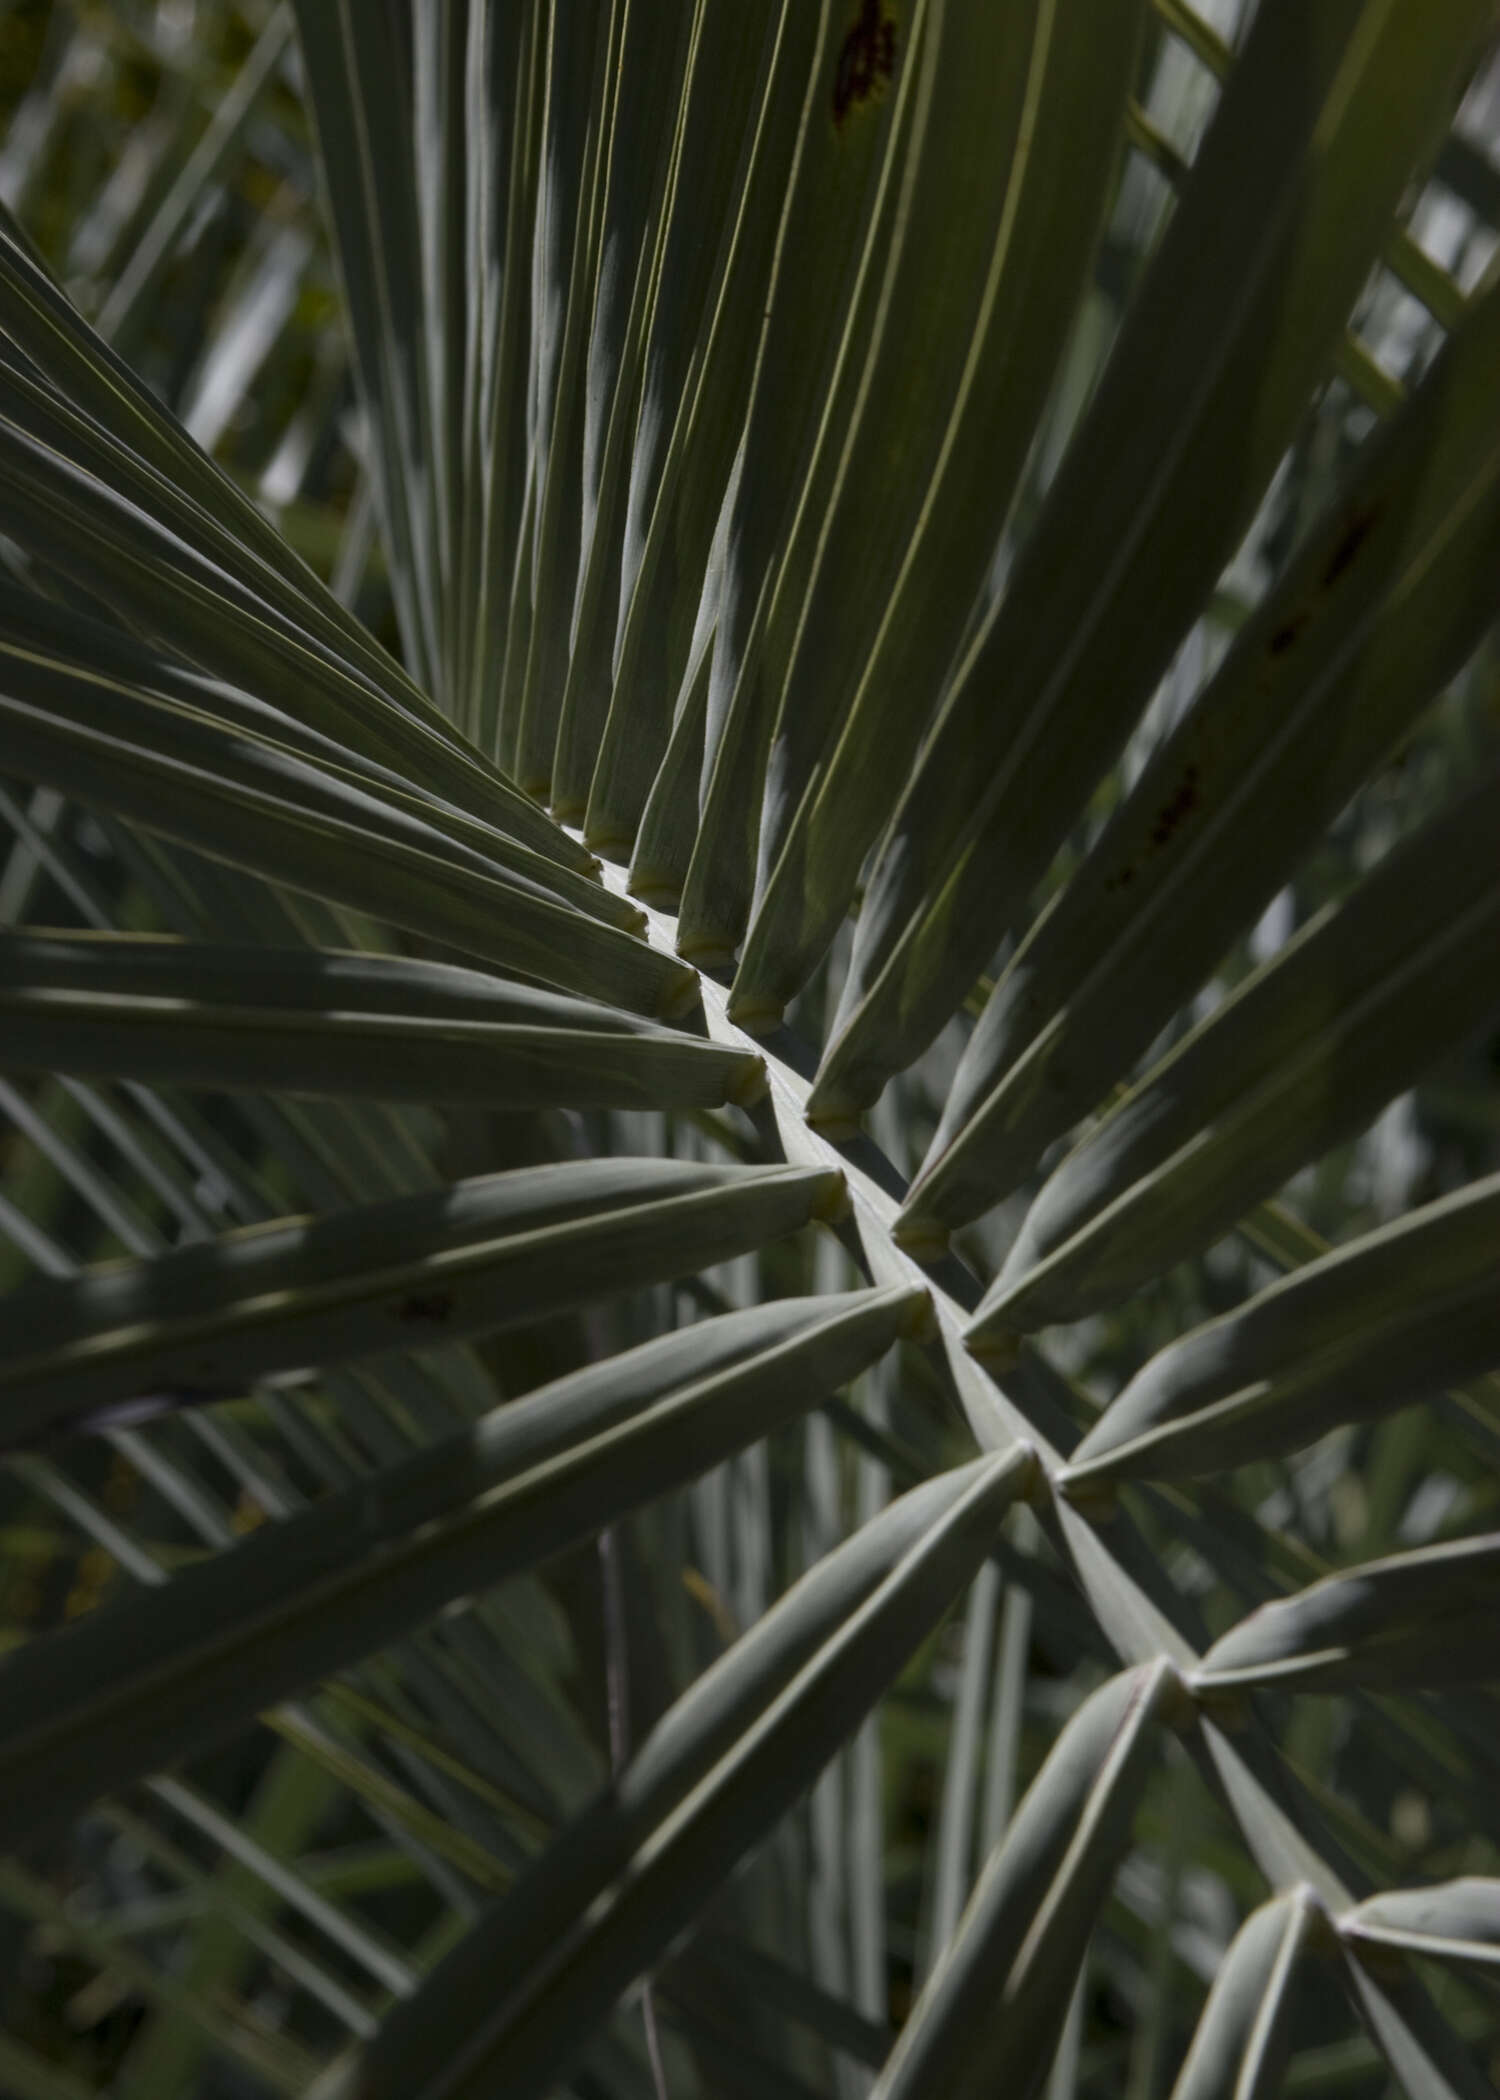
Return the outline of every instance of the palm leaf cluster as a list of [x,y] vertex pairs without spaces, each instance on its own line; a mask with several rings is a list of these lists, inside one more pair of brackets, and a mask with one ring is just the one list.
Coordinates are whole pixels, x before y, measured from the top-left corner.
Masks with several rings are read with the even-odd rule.
[[1202,14],[1176,0],[413,1],[78,10],[20,8],[0,173],[0,1083],[5,1580],[0,1688],[0,2087],[24,2095],[588,2096],[1346,2093],[1468,2100],[1495,2090],[1500,1901],[1495,1742],[1500,1196],[1493,1083],[1500,996],[1500,765],[1493,642],[1500,535],[1500,203],[1493,0],[1274,0]]

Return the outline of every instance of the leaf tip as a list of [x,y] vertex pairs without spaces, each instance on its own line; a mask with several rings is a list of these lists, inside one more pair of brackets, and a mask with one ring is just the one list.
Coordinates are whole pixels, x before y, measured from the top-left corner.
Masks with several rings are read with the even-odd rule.
[[728,1097],[730,1102],[743,1108],[752,1108],[766,1098],[769,1088],[765,1059],[751,1053],[745,1053],[737,1062]]
[[898,1246],[917,1262],[937,1261],[948,1251],[950,1236],[948,1228],[940,1219],[917,1207],[900,1212],[892,1226],[892,1237]]
[[861,1133],[861,1120],[858,1106],[837,1091],[822,1091],[815,1085],[807,1101],[804,1113],[808,1126],[819,1135],[832,1142],[848,1142]]
[[994,1374],[1002,1374],[1014,1368],[1019,1358],[1024,1337],[1021,1333],[994,1319],[986,1318],[973,1324],[965,1331],[964,1340],[967,1351],[984,1369]]
[[736,946],[734,938],[722,930],[707,923],[679,922],[676,950],[683,960],[697,969],[715,969],[729,967],[735,960]]
[[782,1025],[786,1008],[781,1001],[761,993],[731,993],[727,1008],[728,1019],[747,1033],[757,1037],[772,1034]]
[[[632,868],[627,879],[628,894],[638,898],[647,908],[667,913],[675,913],[681,901],[681,885],[669,872],[648,867]],[[588,843],[595,843],[591,836]]]
[[672,972],[659,1010],[661,1018],[670,1022],[680,1021],[697,1011],[701,1004],[701,990],[696,972],[687,967],[679,967]]
[[917,1286],[907,1296],[901,1333],[906,1339],[929,1344],[938,1338],[939,1330],[937,1315],[931,1291]]
[[1117,1483],[1101,1468],[1072,1464],[1062,1467],[1054,1477],[1055,1489],[1079,1515],[1091,1522],[1106,1521],[1115,1514],[1118,1504]]
[[818,1221],[830,1225],[841,1223],[850,1215],[852,1205],[846,1180],[842,1172],[836,1169],[827,1169],[817,1175],[818,1187],[811,1215]]

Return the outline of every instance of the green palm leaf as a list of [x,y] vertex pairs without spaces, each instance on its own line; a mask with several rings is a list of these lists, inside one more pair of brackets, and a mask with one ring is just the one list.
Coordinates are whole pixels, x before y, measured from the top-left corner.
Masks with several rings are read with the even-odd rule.
[[742,1253],[829,1210],[843,1194],[837,1176],[812,1170],[694,1166],[682,1161],[613,1161],[518,1170],[331,1216],[258,1226],[140,1264],[107,1265],[64,1282],[37,1282],[11,1302],[16,1318],[0,1377],[9,1394],[4,1433],[7,1444],[28,1443],[96,1411],[161,1393],[169,1406],[226,1396],[247,1380],[423,1341],[462,1338]]
[[1500,1238],[1500,1178],[1491,1177],[1327,1256],[1262,1293],[1236,1311],[1181,1338],[1146,1366],[1078,1446],[1070,1462],[1070,1479],[1143,1470],[1152,1476],[1232,1465],[1242,1456],[1299,1446],[1337,1422],[1398,1407],[1493,1363],[1500,1320],[1493,1283]]
[[[883,1079],[933,1036],[1037,881],[1143,702],[1260,498],[1418,157],[1429,145],[1491,15],[1484,5],[1446,7],[1425,20],[1352,1],[1349,6],[1258,15],[1209,138],[1006,598],[962,662],[932,741],[894,816],[873,875],[816,1096],[817,1111],[837,1115],[868,1102]],[[992,698],[1001,679],[1012,704]]]
[[[976,1333],[1071,1318],[1116,1300],[1196,1246],[1206,1245],[1303,1165],[1364,1124],[1432,1060],[1478,1031],[1500,1002],[1484,964],[1500,940],[1500,863],[1491,849],[1500,827],[1499,780],[1482,784],[1387,859],[1342,905],[1316,918],[1140,1082],[1062,1165],[1038,1196],[980,1315]],[[1451,915],[1440,930],[1432,926],[1430,899],[1441,894]]]
[[377,1503],[366,1486],[308,1511],[234,1554],[218,1556],[136,1606],[128,1635],[117,1614],[80,1625],[60,1641],[27,1651],[13,1666],[7,1742],[16,1808],[43,1785],[57,1812],[90,1799],[101,1783],[152,1769],[243,1724],[262,1708],[390,1641],[462,1594],[481,1572],[487,1585],[591,1531],[817,1399],[882,1353],[910,1319],[912,1301],[894,1293],[784,1303],[770,1320],[736,1314],[660,1340],[542,1390],[384,1475]]
[[1493,616],[1492,566],[1500,466],[1488,379],[1500,342],[1500,284],[1477,299],[1407,406],[1358,455],[1353,473],[1235,642],[1218,674],[1157,751],[1064,893],[1035,923],[976,1027],[912,1196],[907,1232],[916,1235],[958,1224],[1005,1192],[1154,1038],[1185,994],[1272,896],[1362,777],[1409,724]]

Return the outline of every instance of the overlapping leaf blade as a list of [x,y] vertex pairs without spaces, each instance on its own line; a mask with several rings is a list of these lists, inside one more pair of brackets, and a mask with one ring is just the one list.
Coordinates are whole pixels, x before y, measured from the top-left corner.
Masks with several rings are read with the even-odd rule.
[[1282,2089],[1282,2077],[1291,2040],[1290,2023],[1299,1963],[1316,1933],[1318,1907],[1304,1890],[1271,1899],[1244,1922],[1220,1965],[1186,2059],[1172,2089],[1172,2100],[1273,2100]]
[[517,875],[426,823],[423,817],[281,746],[272,716],[265,736],[249,737],[206,712],[191,711],[121,679],[97,677],[61,656],[11,645],[0,649],[0,703],[13,762],[34,780],[256,873],[349,905],[455,948],[581,993],[647,1011],[678,1011],[696,999],[696,984],[683,967],[628,936],[633,910],[599,891],[594,909],[584,912],[527,873]]
[[382,518],[396,555],[393,572],[405,651],[420,681],[431,691],[441,677],[436,469],[424,439],[430,425],[431,384],[424,327],[416,180],[411,148],[412,59],[399,11],[334,0],[334,5],[296,5],[299,41],[320,137],[320,168],[339,237],[338,252],[365,394],[377,417],[371,461],[381,495]]
[[1494,555],[1500,528],[1500,429],[1490,377],[1500,353],[1500,283],[1481,294],[1404,409],[1360,451],[1347,485],[1234,643],[1222,668],[1157,751],[1059,900],[1038,918],[985,1006],[908,1202],[913,1237],[949,1229],[999,1200],[1149,1043],[1239,930],[1266,904],[1363,777],[1468,650],[1495,610]]
[[521,233],[531,220],[540,143],[536,112],[542,66],[543,20],[539,7],[497,9],[476,6],[468,10],[467,94],[464,106],[465,304],[471,330],[465,355],[464,455],[455,465],[461,490],[454,644],[457,718],[478,747],[491,756],[496,749],[506,628],[526,490],[526,389],[522,381],[531,306],[531,265]]
[[142,1399],[167,1406],[233,1395],[253,1378],[492,1331],[646,1283],[682,1275],[796,1229],[839,1200],[840,1177],[819,1169],[698,1167],[687,1162],[619,1160],[513,1170],[342,1213],[242,1230],[144,1262],[106,1265],[71,1280],[39,1280],[11,1297],[9,1328],[0,1349],[0,1437],[14,1448],[104,1410]]
[[1166,1347],[1131,1381],[1073,1453],[1065,1478],[1156,1477],[1224,1469],[1249,1458],[1302,1447],[1341,1421],[1372,1418],[1491,1368],[1500,1358],[1500,1299],[1493,1286],[1500,1249],[1500,1176],[1491,1176],[1336,1251]]
[[594,764],[609,705],[631,475],[648,341],[668,220],[666,207],[678,184],[685,72],[706,29],[698,9],[630,8],[625,17],[614,103],[594,313],[587,351],[578,570],[570,626],[565,685],[556,704],[556,737],[551,766],[551,802],[560,817],[569,822],[583,818]]
[[627,1865],[633,1849],[672,1814],[794,1676],[972,1483],[977,1467],[960,1468],[906,1494],[817,1564],[678,1700],[647,1737],[628,1766],[585,1814],[544,1852],[512,1893],[446,1961],[422,2000],[388,2021],[370,2054],[365,2077],[372,2093],[408,2091],[429,2071],[433,2007],[441,2006],[455,2033],[483,2031],[496,2012],[493,1978],[543,1962],[548,1948],[590,1906]]
[[1344,1961],[1344,1983],[1364,2025],[1402,2088],[1441,2100],[1482,2100],[1493,2091],[1492,2082],[1431,2006],[1410,1974],[1391,1974],[1388,1967],[1360,1959],[1356,1942]]
[[1492,1535],[1458,1540],[1375,1561],[1330,1576],[1287,1599],[1265,1605],[1217,1641],[1204,1657],[1199,1672],[1204,1685],[1281,1687],[1306,1691],[1356,1687],[1380,1691],[1409,1690],[1500,1678],[1500,1666],[1489,1641],[1500,1537]]
[[[1366,1125],[1386,1102],[1500,1011],[1500,985],[1489,966],[1500,947],[1500,779],[1499,774],[1445,810],[1336,907],[1328,907],[1139,1082],[1054,1173],[1035,1200],[976,1321],[976,1335],[1008,1326],[1025,1329],[1074,1318],[1118,1300],[1223,1232],[1306,1163]],[[1442,924],[1432,923],[1435,897],[1443,898]]]
[[[804,96],[765,298],[766,322],[746,413],[743,443],[755,471],[739,475],[725,526],[725,550],[705,708],[699,827],[683,890],[677,935],[681,953],[710,960],[731,957],[744,923],[753,879],[761,772],[790,636],[787,610],[805,558],[795,527],[820,509],[854,354],[871,326],[880,257],[896,201],[896,173],[927,16],[925,0],[917,0],[901,27],[902,64],[896,69],[894,18],[867,12],[851,31],[833,0],[821,0],[817,45],[807,62]],[[846,77],[864,84],[861,94],[843,90]]]
[[1384,1892],[1365,1901],[1339,1919],[1339,1928],[1346,1941],[1446,1961],[1492,1973],[1500,1966],[1500,1884],[1490,1878],[1467,1876],[1442,1884]]
[[864,1105],[946,1022],[1016,917],[1151,692],[1254,511],[1336,341],[1397,204],[1493,17],[1486,0],[1422,18],[1352,0],[1311,9],[1259,11],[1177,210],[999,606],[971,646],[880,850],[860,913],[851,963],[811,1108],[835,1120]]
[[1178,1683],[1169,1664],[1162,1662],[1112,1680],[1092,1696],[1068,1723],[981,1876],[956,1934],[914,2011],[875,2090],[881,2100],[939,2091],[966,2096],[992,2091],[1001,2071],[1017,2095],[1035,2094],[1046,2074],[1099,1905],[1124,1847],[1157,1744],[1157,1733]]
[[[786,164],[806,93],[808,59],[820,29],[817,10],[784,4],[766,12],[705,7],[687,82],[683,138],[648,352],[624,535],[613,691],[589,791],[584,835],[600,850],[629,850],[679,710],[715,529],[740,442],[745,406],[764,320],[764,293],[781,207]],[[649,887],[651,870],[636,869],[637,880]]]
[[691,1108],[750,1098],[765,1083],[755,1055],[646,1026],[635,1016],[447,965],[310,949],[245,949],[152,939],[0,935],[0,1020],[9,1070],[121,1076],[160,1084],[418,1101],[486,1102],[514,1110],[548,1105]]
[[[402,734],[407,726],[375,711],[369,743],[376,757],[345,742],[348,723],[334,717],[322,729],[307,722],[308,706],[296,715],[238,687],[175,663],[107,622],[0,581],[0,600],[10,644],[27,644],[39,661],[61,660],[94,685],[136,687],[256,740],[285,746],[323,773],[349,782],[443,838],[468,865],[474,852],[539,884],[594,915],[619,925],[638,926],[628,907],[604,897],[595,876],[599,865],[559,831],[539,850],[530,822],[512,827],[508,807],[498,822],[481,773],[464,753],[448,752]],[[541,814],[524,805],[545,836],[549,828]]]
[[[170,633],[177,654],[230,683],[292,699],[309,729],[335,737],[352,762],[395,763],[419,790],[440,794],[554,862],[578,869],[591,865],[587,856],[445,726],[440,716],[364,636],[353,643],[330,612],[342,609],[308,577],[305,590],[277,575],[225,520],[225,507],[212,511],[186,495],[170,476],[136,459],[105,425],[92,424],[11,366],[1,366],[12,416],[0,423],[5,515],[19,543],[106,601],[139,629]],[[15,610],[16,619],[47,625],[48,606],[33,593],[31,608]],[[84,622],[97,650],[108,646],[98,622]],[[111,646],[124,655],[131,649],[123,636]],[[0,322],[15,318],[9,306],[0,307]]]
[[775,710],[760,824],[754,915],[735,982],[735,1010],[754,1026],[775,1015],[813,969],[847,911],[861,864],[901,786],[994,551],[1095,239],[1118,147],[1119,119],[1140,30],[1139,10],[1123,4],[1099,22],[1053,6],[987,14],[977,25],[952,5],[929,8],[922,47],[902,60],[921,67],[891,242],[867,338],[823,441],[835,456],[826,495],[806,505],[782,584],[788,628],[769,701]]
[[208,519],[225,521],[237,537],[300,595],[310,596],[343,633],[350,650],[367,659],[384,660],[388,674],[419,708],[425,705],[420,687],[383,652],[347,609],[323,587],[252,500],[188,435],[129,366],[90,328],[51,279],[8,215],[0,216],[0,327],[36,373],[77,409],[135,453],[166,482],[196,502]]
[[[406,2018],[425,2017],[424,2056],[414,2061],[408,2024],[388,2077],[378,2051],[357,2090],[365,2100],[412,2090],[474,2100],[500,2076],[517,2096],[544,2092],[618,1993],[669,1945],[721,1874],[789,1807],[970,1578],[989,1547],[1000,1516],[1026,1479],[1031,1455],[1014,1451],[958,1475],[959,1494],[933,1510],[935,1482],[922,1489],[924,1527],[881,1580],[882,1547],[901,1535],[895,1513],[882,1520],[874,1558],[856,1534],[834,1574],[821,1582],[816,1570],[763,1625],[744,1655],[733,1649],[643,1747],[642,1804],[623,1775],[627,1805],[619,1833],[632,1849],[608,1889],[557,1938],[528,1948],[533,1965],[482,2022],[474,2020],[475,1964],[459,1955],[453,1973],[471,2022],[438,2057],[432,2052],[436,2018],[444,2012],[440,1972]],[[802,1644],[816,1638],[829,1601],[848,1597],[835,1630],[797,1667]],[[518,1926],[529,1940],[529,1917],[517,1911],[495,1920],[509,1943]],[[663,1819],[636,1830],[630,1811],[642,1805]],[[599,1812],[606,1831],[616,1824],[611,1803]],[[685,1781],[693,1790],[674,1807],[674,1796]],[[713,1762],[692,1784],[706,1749]],[[492,1994],[494,1969],[484,1963]]]
[[623,10],[589,0],[560,0],[548,9],[546,85],[533,258],[533,315],[529,463],[533,516],[530,536],[525,657],[509,650],[500,718],[500,753],[508,773],[540,800],[550,792],[557,706],[565,679],[579,543],[584,419],[583,389],[602,214],[602,201]]
[[451,1602],[549,1556],[820,1400],[879,1356],[910,1326],[921,1297],[890,1291],[785,1301],[685,1329],[598,1364],[495,1410],[468,1431],[430,1448],[127,1604],[25,1649],[1,1671],[7,1712],[0,1744],[10,1836],[76,1810],[99,1792],[223,1738],[290,1694],[382,1647]]

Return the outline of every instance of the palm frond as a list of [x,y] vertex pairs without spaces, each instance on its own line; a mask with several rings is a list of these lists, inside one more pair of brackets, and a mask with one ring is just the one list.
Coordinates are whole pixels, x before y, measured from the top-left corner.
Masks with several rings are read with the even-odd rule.
[[0,74],[0,1447],[0,1951],[0,2082],[24,2095],[681,2096],[1046,2091],[1050,2100],[1386,2088],[1463,2100],[1492,2090],[1500,1825],[1495,1821],[1496,1019],[1497,85],[1494,0],[959,5],[953,0],[212,3],[79,11],[23,8]]

